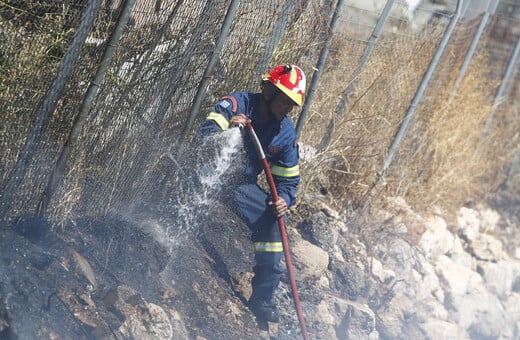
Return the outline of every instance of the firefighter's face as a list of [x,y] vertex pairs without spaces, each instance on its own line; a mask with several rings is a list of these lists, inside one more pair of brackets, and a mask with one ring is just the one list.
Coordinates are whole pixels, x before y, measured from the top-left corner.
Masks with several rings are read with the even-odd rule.
[[273,117],[274,118],[279,121],[283,119],[292,109],[296,104],[286,95],[282,92],[280,90],[270,103],[270,110]]

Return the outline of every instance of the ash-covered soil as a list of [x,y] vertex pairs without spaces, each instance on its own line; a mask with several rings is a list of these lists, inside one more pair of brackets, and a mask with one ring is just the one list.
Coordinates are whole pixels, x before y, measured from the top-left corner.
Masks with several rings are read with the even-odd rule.
[[[147,224],[115,216],[94,219],[85,218],[57,231],[43,219],[32,217],[20,218],[15,224],[2,229],[0,236],[1,257],[0,264],[0,334],[2,338],[16,339],[54,338],[59,339],[119,339],[136,337],[138,333],[129,331],[131,322],[142,324],[148,334],[155,334],[164,326],[166,334],[171,331],[177,338],[248,339],[266,337],[265,329],[259,326],[246,306],[253,262],[253,250],[247,227],[224,208],[219,208],[199,227],[181,235],[173,247],[170,241],[158,239],[157,226],[153,229]],[[285,334],[293,334],[298,325],[286,279],[281,284],[279,297],[283,321],[280,326]],[[151,315],[151,304],[161,307],[171,325],[150,325],[158,322],[151,317],[147,326],[143,311]]]

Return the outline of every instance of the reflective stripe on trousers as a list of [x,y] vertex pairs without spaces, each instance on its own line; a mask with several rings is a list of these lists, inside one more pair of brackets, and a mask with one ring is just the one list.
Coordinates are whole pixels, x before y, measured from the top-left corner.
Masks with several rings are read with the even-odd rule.
[[268,194],[256,184],[246,184],[238,187],[235,192],[235,203],[239,213],[248,225],[252,231],[252,240],[255,246],[255,257],[254,276],[252,282],[253,293],[252,298],[270,301],[279,283],[281,275],[283,271],[280,265],[280,261],[283,254],[283,250],[277,218],[272,212],[271,208],[266,205]]

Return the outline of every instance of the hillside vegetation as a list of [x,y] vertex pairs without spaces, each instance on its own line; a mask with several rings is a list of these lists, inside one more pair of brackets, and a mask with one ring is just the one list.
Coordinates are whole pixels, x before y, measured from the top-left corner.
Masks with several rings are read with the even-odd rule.
[[[381,166],[393,136],[410,102],[410,93],[414,92],[422,71],[434,46],[421,46],[428,51],[422,51],[415,41],[399,41],[397,45],[380,46],[358,81],[362,85],[356,90],[344,115],[336,121],[330,145],[312,158],[304,162],[304,192],[317,195],[321,191],[329,192],[328,199],[332,205],[345,212],[366,203],[367,195],[377,182],[376,196],[401,196],[419,211],[428,211],[436,207],[451,214],[461,206],[480,200],[490,200],[500,192],[513,198],[518,187],[511,186],[509,192],[502,192],[501,187],[508,179],[508,173],[518,146],[519,112],[518,104],[505,101],[495,113],[494,128],[489,136],[484,139],[484,124],[492,109],[493,97],[499,83],[488,77],[491,65],[484,52],[474,59],[468,72],[455,96],[449,97],[458,71],[441,64],[437,74],[449,75],[443,82],[433,81],[424,100],[415,115],[412,124],[393,164],[383,179],[378,177]],[[302,135],[302,142],[315,146],[319,145],[329,121],[333,120],[336,110],[336,97],[350,68],[342,68],[341,61],[349,58],[349,45],[342,45],[341,36],[336,43],[336,50],[322,81],[323,86],[312,107],[312,113]],[[397,70],[388,61],[397,58],[404,58]],[[412,77],[414,81],[404,81],[400,78]]]
[[[247,307],[254,259],[249,230],[235,213],[213,199],[218,187],[205,191],[196,186],[198,171],[219,155],[198,153],[187,143],[180,147],[180,135],[209,55],[214,48],[212,30],[202,25],[211,19],[220,24],[219,16],[195,17],[196,12],[181,12],[183,1],[178,1],[181,20],[162,25],[128,25],[99,93],[78,139],[72,145],[66,168],[45,210],[40,212],[44,192],[107,43],[108,29],[114,22],[107,7],[68,82],[37,142],[28,151],[26,142],[41,117],[37,116],[72,38],[78,14],[86,1],[46,2],[0,1],[0,103],[4,109],[0,129],[0,188],[11,186],[16,191],[7,202],[4,190],[0,196],[1,219],[0,245],[5,251],[0,262],[0,338],[152,339],[247,339],[268,338]],[[486,48],[489,36],[485,37],[459,89],[453,89],[472,30],[457,30],[413,118],[404,139],[387,171],[380,173],[392,143],[436,49],[445,24],[439,20],[416,32],[406,25],[391,28],[382,35],[367,65],[356,78],[352,75],[367,43],[357,30],[346,28],[336,34],[300,139],[302,181],[297,204],[286,217],[303,308],[312,338],[364,339],[519,338],[520,272],[518,253],[519,180],[514,167],[520,135],[518,87],[494,109],[492,105],[504,64],[494,62]],[[232,38],[207,86],[208,92],[195,122],[202,121],[216,98],[259,81],[252,71],[257,65],[265,27],[254,17],[271,9],[268,2],[247,2],[237,19]],[[291,13],[291,22],[269,64],[292,63],[302,65],[310,82],[328,23],[319,2],[312,1]],[[279,340],[300,337],[288,280],[285,274],[276,298],[281,310]],[[336,112],[340,97],[349,83],[356,83],[344,112]],[[192,46],[191,23],[196,22],[202,46]],[[491,112],[495,113],[488,135],[484,129]],[[186,2],[190,6],[224,3],[214,2]],[[236,45],[245,46],[248,53],[234,52]],[[301,111],[291,112],[295,123]],[[18,179],[15,165],[24,170]]]
[[[434,53],[442,32],[442,25],[435,22],[418,32],[403,27],[400,35],[386,34],[381,37],[367,65],[356,79],[351,79],[363,46],[355,37],[359,32],[343,30],[335,35],[330,53],[301,136],[301,142],[320,151],[302,161],[303,183],[299,202],[319,196],[341,212],[348,212],[377,203],[378,197],[402,196],[415,208],[422,211],[437,207],[450,212],[477,199],[490,199],[508,179],[519,138],[518,103],[505,99],[495,112],[488,137],[483,139],[485,121],[490,114],[499,80],[490,76],[505,65],[490,62],[484,39],[458,91],[452,90],[471,34],[461,29],[455,33],[447,49],[391,165],[385,175],[380,172],[391,144]],[[128,205],[127,196],[143,195],[143,200],[158,189],[160,181],[153,176],[171,176],[172,172],[163,172],[164,149],[176,144],[175,136],[186,119],[182,104],[171,116],[146,118],[145,99],[131,107],[134,96],[145,89],[148,79],[126,85],[114,65],[98,98],[97,114],[88,122],[68,164],[69,172],[55,197],[67,197],[53,201],[47,214],[53,221],[74,218],[75,210],[97,210],[108,205],[98,201],[112,195],[116,186],[121,197],[114,197],[114,209]],[[4,124],[0,134],[2,182],[6,183],[19,156],[46,91],[71,38],[71,26],[80,6],[59,7],[35,4],[25,10],[21,4],[6,2],[2,22],[2,44],[8,48],[1,50],[0,85],[5,89],[0,96],[4,109]],[[21,210],[33,210],[40,199],[35,193],[42,191],[72,125],[86,88],[79,72],[91,77],[102,48],[89,46],[85,50],[80,63],[54,113],[38,150],[31,150],[35,158],[18,197],[26,201]],[[297,56],[299,41],[312,47],[313,40],[308,36],[301,38],[309,26],[324,26],[324,17],[314,15],[321,9],[314,3],[286,33],[270,63],[284,63],[290,60],[303,66],[310,81],[317,52]],[[118,65],[130,60],[129,53],[147,48],[141,39],[151,28],[143,27],[123,41],[116,59]],[[336,115],[339,99],[347,84],[356,82],[345,111]],[[238,79],[245,83],[249,79],[243,74],[234,80],[223,80],[221,89],[241,90]],[[129,112],[118,117],[119,108],[111,108],[114,95]],[[109,15],[104,13],[98,24],[98,29],[111,26]],[[196,120],[203,119],[213,102],[210,97]],[[324,136],[330,137],[330,143],[321,148]],[[507,195],[514,198],[516,189],[514,185],[511,190]],[[169,79],[155,79],[159,86]],[[292,116],[296,122],[299,112],[295,110]],[[141,171],[137,165],[143,162],[147,164]],[[113,158],[110,148],[118,155],[119,159]],[[104,182],[112,182],[109,191]],[[213,97],[227,94],[213,92]],[[81,208],[80,200],[89,204]],[[148,54],[151,63],[156,56]],[[39,16],[29,15],[33,9]],[[123,163],[132,166],[121,169]]]

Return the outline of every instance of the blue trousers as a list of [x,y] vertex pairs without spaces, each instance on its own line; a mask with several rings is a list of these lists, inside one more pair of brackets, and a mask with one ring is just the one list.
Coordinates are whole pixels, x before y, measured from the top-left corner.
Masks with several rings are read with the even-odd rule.
[[240,215],[248,225],[252,231],[252,238],[255,248],[255,257],[254,276],[252,280],[252,295],[250,300],[260,300],[270,302],[278,285],[283,271],[280,265],[280,261],[283,254],[283,250],[277,217],[273,213],[272,209],[267,204],[268,194],[256,184],[245,184],[238,187],[234,193],[234,202]]

